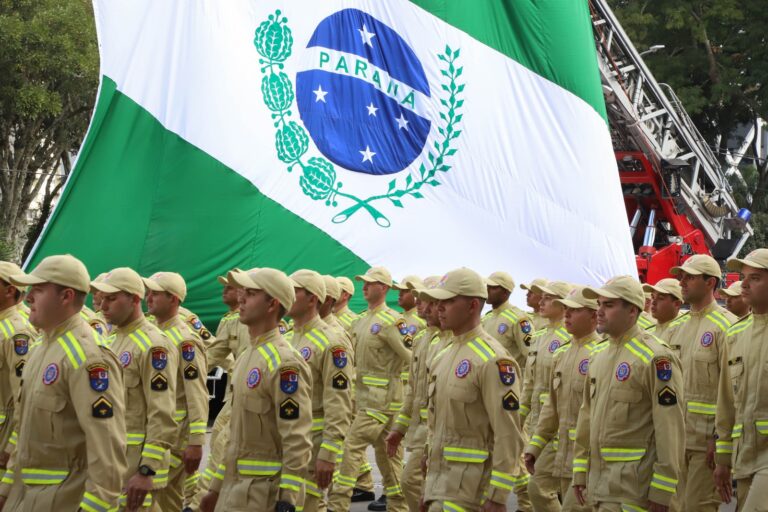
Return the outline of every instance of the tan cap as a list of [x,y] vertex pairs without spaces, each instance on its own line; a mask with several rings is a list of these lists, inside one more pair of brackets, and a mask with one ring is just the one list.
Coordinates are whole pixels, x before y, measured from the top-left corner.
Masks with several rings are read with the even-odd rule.
[[573,285],[562,281],[550,281],[543,285],[536,284],[531,286],[531,290],[535,293],[552,295],[562,299],[568,295],[573,288]]
[[652,292],[654,291],[658,293],[671,295],[679,300],[683,300],[681,287],[678,280],[673,278],[666,278],[658,281],[655,285],[645,284],[642,285],[644,292]]
[[401,280],[396,284],[393,285],[393,288],[400,290],[413,290],[418,289],[423,287],[423,282],[421,278],[417,276],[413,275],[408,275]]
[[326,297],[326,289],[325,282],[321,274],[315,271],[306,269],[300,269],[289,276],[295,288],[302,288],[318,298],[320,303],[324,302]]
[[340,287],[341,291],[344,291],[351,295],[354,295],[355,289],[353,281],[347,277],[343,276],[338,276],[336,279]]
[[10,282],[17,286],[29,286],[37,284],[52,283],[86,293],[90,292],[90,278],[87,270],[84,264],[72,255],[55,255],[44,258],[30,274],[19,274],[14,276],[10,276]]
[[[230,283],[226,275],[224,276],[217,276],[217,281],[224,286],[234,286],[234,284]],[[237,272],[242,272],[243,270],[239,268],[236,267],[232,269],[232,271]],[[255,270],[256,268],[252,269],[250,270]]]
[[733,283],[727,288],[723,288],[719,290],[718,289],[719,293],[729,296],[734,297],[740,296],[742,291],[742,281],[737,281]]
[[741,259],[736,258],[727,260],[727,269],[733,271],[740,271],[743,265],[745,265],[759,269],[768,269],[768,248],[761,248],[752,251],[745,257]]
[[384,284],[391,287],[392,285],[392,279],[391,274],[386,268],[382,267],[371,267],[365,274],[356,276],[355,277],[356,280],[361,281],[372,283],[376,282]]
[[597,300],[585,297],[582,293],[585,287],[583,286],[574,286],[572,290],[567,294],[565,298],[554,300],[566,307],[574,309],[585,308],[596,310],[598,309],[598,305]]
[[24,273],[20,267],[14,263],[6,261],[0,261],[0,279],[10,283],[10,277],[14,275],[23,275]]
[[341,295],[341,288],[336,278],[332,276],[328,275],[322,275],[325,284],[326,292],[326,298],[329,297],[336,301],[340,299]]
[[458,296],[477,297],[487,299],[487,288],[484,280],[479,274],[468,268],[463,267],[449,272],[442,277],[434,288],[425,289],[422,293],[427,296],[437,300],[446,300]]
[[[535,278],[534,280],[527,284],[526,283],[522,283],[519,287],[525,290],[533,291],[532,288],[535,286],[543,286],[547,284],[549,280],[542,278]],[[536,292],[534,290],[534,293],[538,293]]]
[[720,278],[722,275],[722,271],[719,265],[715,259],[708,255],[701,254],[697,254],[690,257],[680,266],[672,267],[669,272],[673,275],[679,275],[681,271],[691,275],[705,275]]
[[419,300],[431,302],[437,300],[429,296],[424,293],[426,290],[435,288],[439,284],[441,277],[439,276],[428,276],[423,280],[421,288],[415,290],[414,292]]
[[585,287],[582,293],[586,298],[596,299],[599,297],[617,299],[622,299],[636,306],[642,311],[645,305],[645,299],[642,285],[634,278],[628,275],[624,275],[615,277],[609,280],[600,288],[589,287]]
[[295,300],[294,281],[284,273],[278,270],[270,268],[261,268],[253,270],[236,272],[232,271],[228,273],[228,279],[233,285],[242,288],[261,290],[277,300],[286,310],[290,310]]
[[511,292],[514,291],[515,283],[511,275],[505,272],[501,271],[496,271],[489,276],[486,280],[487,286],[499,286]]
[[144,284],[147,289],[158,292],[167,292],[179,298],[181,303],[186,299],[187,290],[185,281],[180,274],[173,272],[158,272],[147,278],[142,278]]
[[116,293],[121,291],[138,296],[143,298],[145,294],[145,287],[140,275],[131,268],[121,267],[101,275],[91,283],[91,289],[106,293]]

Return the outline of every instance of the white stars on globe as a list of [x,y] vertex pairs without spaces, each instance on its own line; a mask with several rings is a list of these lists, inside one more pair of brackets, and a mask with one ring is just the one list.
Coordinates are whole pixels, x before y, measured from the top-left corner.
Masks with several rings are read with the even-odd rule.
[[369,146],[366,146],[366,149],[363,151],[359,151],[360,153],[363,157],[362,161],[363,163],[367,161],[371,162],[373,164],[372,159],[376,154],[377,153],[371,151]]
[[371,47],[373,47],[371,40],[377,35],[374,33],[368,32],[366,24],[363,24],[362,29],[358,29],[358,32],[360,32],[362,41],[365,44]]
[[311,91],[316,95],[315,102],[319,102],[321,101],[325,103],[326,103],[326,101],[325,97],[328,93],[328,91],[323,91],[321,85],[318,85],[318,86],[317,90]]
[[367,106],[368,114],[370,116],[376,116],[376,112],[378,109],[378,108],[374,106],[372,102]]
[[403,114],[401,113],[399,118],[395,118],[399,129],[404,129],[409,132],[408,125],[409,121],[405,119]]

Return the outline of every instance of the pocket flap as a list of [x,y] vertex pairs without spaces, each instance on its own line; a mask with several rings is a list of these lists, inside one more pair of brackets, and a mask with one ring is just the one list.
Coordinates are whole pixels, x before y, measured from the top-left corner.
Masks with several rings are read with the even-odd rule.
[[34,407],[52,412],[60,412],[66,406],[66,402],[63,398],[46,394],[40,391],[36,391],[31,402]]
[[642,392],[638,390],[628,389],[615,388],[611,390],[610,395],[612,400],[621,402],[634,403],[639,402],[642,398]]
[[259,396],[245,396],[244,407],[248,411],[256,413],[260,413],[268,411],[271,407],[271,402],[267,398]]

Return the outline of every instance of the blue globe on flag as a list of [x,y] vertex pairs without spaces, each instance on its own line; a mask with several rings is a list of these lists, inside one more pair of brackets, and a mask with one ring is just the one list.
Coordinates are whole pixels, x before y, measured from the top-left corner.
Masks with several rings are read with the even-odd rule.
[[317,148],[326,158],[340,166],[352,171],[375,175],[393,174],[405,169],[421,154],[430,131],[431,123],[427,116],[430,91],[422,64],[405,40],[391,28],[368,14],[357,9],[344,9],[320,21],[307,46],[312,60],[311,69],[298,72],[296,80],[297,102],[301,118]]

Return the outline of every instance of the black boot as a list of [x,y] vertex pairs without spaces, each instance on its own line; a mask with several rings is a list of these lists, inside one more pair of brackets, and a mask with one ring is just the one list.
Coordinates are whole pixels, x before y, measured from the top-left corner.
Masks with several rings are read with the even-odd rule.
[[368,505],[368,511],[387,511],[387,499],[386,495],[382,494],[377,501],[373,502]]
[[357,488],[353,488],[353,493],[351,498],[351,502],[366,502],[375,500],[375,494],[372,492]]

